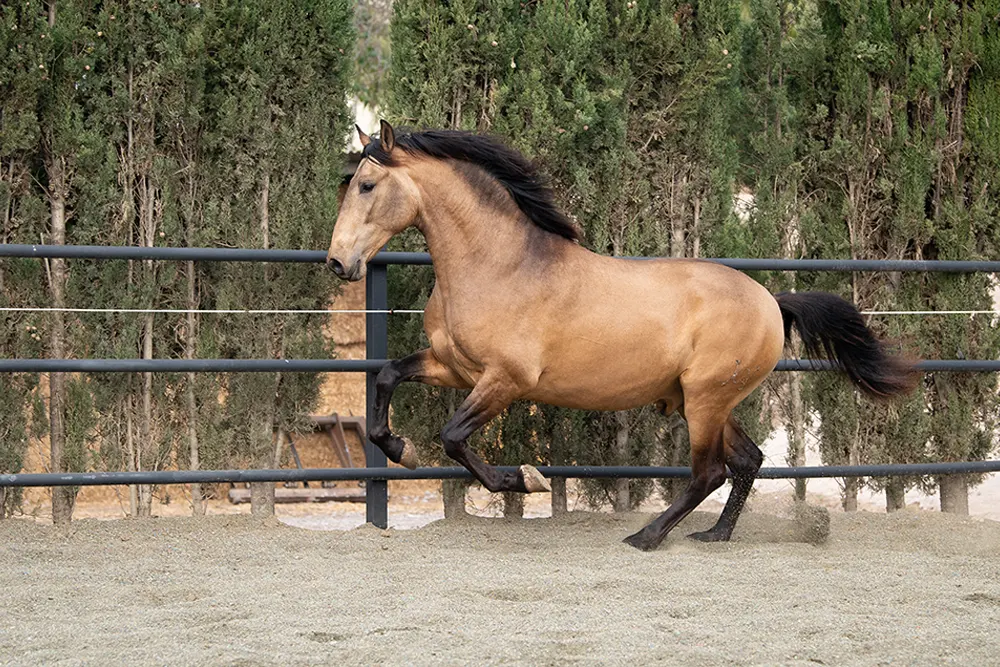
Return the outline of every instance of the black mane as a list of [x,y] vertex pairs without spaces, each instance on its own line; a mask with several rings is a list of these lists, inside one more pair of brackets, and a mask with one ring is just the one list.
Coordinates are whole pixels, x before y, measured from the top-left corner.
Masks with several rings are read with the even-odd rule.
[[[503,186],[526,217],[539,228],[574,241],[580,241],[580,230],[554,205],[552,193],[545,181],[531,162],[518,152],[490,137],[461,131],[435,130],[434,131],[395,133],[395,149],[401,148],[409,152],[420,153],[434,158],[459,160],[479,167]],[[361,154],[388,166],[393,164],[392,156],[384,150],[378,138],[373,138]]]

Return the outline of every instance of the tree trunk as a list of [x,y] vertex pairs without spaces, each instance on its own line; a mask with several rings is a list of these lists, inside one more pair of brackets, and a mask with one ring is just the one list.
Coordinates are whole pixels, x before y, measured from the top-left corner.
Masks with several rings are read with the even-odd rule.
[[[801,373],[794,372],[790,374],[791,427],[789,433],[789,440],[788,463],[792,466],[805,466],[805,412],[801,394],[802,380]],[[795,479],[794,484],[794,494],[797,501],[805,501],[807,490],[807,479]]]
[[[65,456],[66,432],[65,423],[66,401],[66,379],[64,373],[51,373],[49,385],[50,439],[51,472],[66,472]],[[64,246],[66,235],[66,214],[67,178],[65,161],[60,157],[50,156],[48,168],[51,224],[49,243]],[[70,487],[52,487],[52,506],[53,522],[62,526],[71,522],[75,494]],[[55,308],[65,308],[65,288],[67,277],[66,260],[55,258],[50,260],[50,281],[51,305]],[[64,313],[55,310],[51,315],[50,348],[50,359],[64,359],[66,354],[65,327]],[[54,18],[55,3],[50,4],[50,16]]]
[[[133,114],[128,114],[126,125],[126,143],[120,163],[122,188],[122,197],[120,209],[121,224],[123,229],[127,230],[127,245],[134,245],[136,241],[135,231],[137,226],[135,218],[137,191],[145,185],[137,183],[136,175],[137,169],[135,157],[135,120]],[[137,472],[140,468],[140,459],[135,427],[135,401],[137,393],[134,376],[130,376],[124,381],[129,391],[121,400],[125,421],[125,447],[128,471]],[[129,517],[136,517],[139,513],[139,493],[137,485],[129,485]],[[128,104],[129,108],[135,108],[134,80],[132,67],[130,64],[127,78]],[[136,262],[128,259],[127,290],[135,289]],[[142,243],[141,234],[138,242]]]
[[[620,465],[627,465],[629,460],[629,434],[628,412],[621,411],[614,413],[618,426],[615,442],[615,458]],[[630,498],[629,479],[614,479],[613,494],[612,500],[614,512],[628,512],[631,508]]]
[[855,512],[858,508],[857,498],[858,490],[858,478],[846,478],[845,481],[842,502],[842,506],[845,512]]
[[[566,513],[566,477],[554,477],[548,481],[552,486],[552,494],[550,501],[552,512],[552,516],[558,516]],[[566,464],[566,458],[563,452],[563,443],[555,444],[555,439],[553,436],[553,443],[551,447],[552,457],[552,465],[560,466]]]
[[517,492],[505,492],[502,494],[504,503],[503,510],[503,515],[505,519],[518,519],[523,518],[524,510],[524,494]]
[[[273,449],[265,447],[265,443],[270,444],[275,437],[274,430],[274,417],[273,413],[261,419],[258,426],[259,431],[257,440],[259,452],[274,452],[270,455],[257,456],[257,464],[267,466],[271,463],[270,467],[277,468],[279,463],[275,460],[280,454],[281,436],[279,435]],[[275,484],[271,482],[252,482],[250,486],[251,496],[251,515],[256,516],[275,516]]]
[[[153,378],[151,372],[145,372],[143,378],[141,437],[136,448],[137,455],[136,469],[141,470],[148,465],[148,461],[144,462],[144,454],[153,450],[154,429],[153,420]],[[141,180],[143,195],[140,203],[143,226],[143,246],[154,247],[155,223],[155,188],[147,174]],[[142,353],[142,359],[153,359],[154,314],[148,312],[144,318]],[[152,485],[138,485],[138,516],[147,517],[152,515]],[[143,264],[145,277],[151,284],[155,282],[154,264],[152,260],[145,260]],[[155,303],[150,303],[149,308],[155,307]]]
[[[676,468],[681,465],[685,447],[688,443],[685,437],[686,424],[679,414],[675,412],[668,417],[669,422],[667,429],[670,439],[670,452],[669,465]],[[665,486],[667,494],[666,501],[672,503],[677,499],[690,481],[683,478],[671,478]]]
[[[853,477],[845,479],[844,494],[842,501],[845,512],[853,512],[857,511],[858,507],[857,495],[860,487],[859,478]],[[849,445],[848,460],[849,465],[856,466],[860,464],[860,456],[858,448],[858,440],[859,434],[857,432]]]
[[[195,390],[195,373],[189,371],[187,375],[186,402],[188,429],[188,438],[190,461],[190,468],[197,471],[200,467],[200,450],[197,430],[198,414]],[[196,335],[196,318],[194,312],[188,312],[186,316],[185,347],[185,359],[195,359]],[[193,261],[188,261],[187,266],[187,309],[192,310],[197,308],[197,304],[195,284],[195,269]],[[191,483],[192,512],[194,516],[204,516],[206,512],[201,483]]]
[[[275,487],[272,482],[265,483],[251,483],[251,514],[255,516],[273,516],[275,512]],[[275,373],[275,390],[268,406],[267,416],[263,418],[259,426],[258,445],[260,453],[266,451],[271,448],[265,448],[265,443],[271,444],[274,432],[278,384],[280,386],[280,373]],[[262,237],[262,246],[266,249],[269,245],[269,191],[270,183],[269,172],[265,171],[261,181],[261,186],[258,208],[259,220]],[[257,457],[257,465],[267,465],[266,461],[267,457]],[[268,272],[268,266],[264,265],[264,271]],[[272,466],[277,467],[278,462],[274,462]]]
[[271,482],[250,482],[251,500],[251,515],[259,517],[270,517],[275,515],[275,485]]
[[[273,516],[275,512],[275,486],[273,482],[252,482],[250,486],[251,496],[251,514],[255,516]],[[254,439],[257,443],[257,452],[263,452],[272,451],[270,445],[274,436],[274,419],[272,414],[259,420],[257,427],[258,433]],[[257,455],[255,464],[267,466],[269,459],[273,461],[273,457]]]
[[[150,448],[153,436],[152,393],[152,372],[143,373],[141,438],[137,448],[137,459],[136,466],[137,470],[143,470],[143,453]],[[146,517],[151,516],[152,494],[152,486],[143,484],[138,486],[138,516]],[[149,314],[145,317],[143,339],[143,359],[153,359],[153,315]]]
[[[138,455],[135,441],[134,420],[134,407],[133,402],[134,394],[130,393],[126,399],[126,451],[128,458],[129,471],[138,472]],[[136,517],[139,511],[139,502],[138,487],[135,485],[129,485],[129,516]]]
[[[182,207],[185,226],[185,243],[189,248],[195,245],[195,227],[204,221],[198,217],[197,186],[197,171],[195,141],[189,143],[178,137],[177,147],[179,153],[185,156],[187,179],[186,205]],[[187,309],[184,341],[185,349],[185,358],[191,360],[196,357],[197,347],[198,324],[197,315],[193,311],[198,308],[197,276],[194,262],[189,260],[186,264]],[[185,399],[187,415],[189,458],[190,469],[197,471],[200,467],[200,445],[198,437],[199,414],[195,388],[196,384],[196,374],[190,371],[187,375],[187,383]],[[191,492],[192,512],[194,516],[204,516],[206,512],[203,489],[201,483],[192,483],[190,487]]]
[[903,479],[892,477],[887,479],[885,490],[886,502],[886,511],[891,513],[905,508],[905,485]]
[[444,516],[448,519],[464,517],[469,516],[466,507],[466,494],[468,486],[468,481],[457,479],[442,480],[442,496],[444,508]]
[[969,515],[968,498],[968,481],[966,477],[961,475],[945,475],[938,478],[941,511],[965,516]]
[[550,478],[551,489],[551,512],[553,516],[562,515],[568,513],[567,492],[567,480],[563,477]]

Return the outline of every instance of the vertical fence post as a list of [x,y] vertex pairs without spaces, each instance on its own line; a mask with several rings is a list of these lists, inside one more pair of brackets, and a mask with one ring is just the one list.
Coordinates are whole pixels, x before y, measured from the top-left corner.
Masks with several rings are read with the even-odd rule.
[[[368,312],[366,316],[366,359],[386,359],[388,354],[387,326],[388,318],[386,313],[376,313]],[[386,528],[388,516],[387,497],[387,482],[383,480],[367,480],[366,485],[366,521],[380,528]],[[366,282],[366,310],[388,310],[387,289],[387,266],[369,264]],[[377,372],[366,372],[366,432],[374,422],[375,386]],[[366,437],[365,448],[366,468],[387,468],[386,455]]]

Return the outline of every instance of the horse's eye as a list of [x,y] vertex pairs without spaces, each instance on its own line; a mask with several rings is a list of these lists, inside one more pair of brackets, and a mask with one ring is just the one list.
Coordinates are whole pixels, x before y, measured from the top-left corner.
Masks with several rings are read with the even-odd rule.
[[359,187],[360,193],[364,194],[370,192],[374,189],[376,184],[372,182],[362,182]]

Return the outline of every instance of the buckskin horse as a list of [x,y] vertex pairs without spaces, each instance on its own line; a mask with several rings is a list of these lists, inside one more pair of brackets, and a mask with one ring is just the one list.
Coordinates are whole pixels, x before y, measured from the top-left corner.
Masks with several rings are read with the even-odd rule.
[[678,410],[688,423],[693,477],[684,492],[668,509],[624,542],[644,550],[656,549],[671,529],[725,481],[727,465],[733,476],[731,494],[714,528],[689,536],[702,541],[728,541],[763,460],[762,453],[731,415],[733,408],[752,392],[775,367],[793,325],[809,354],[833,359],[864,393],[886,398],[909,390],[915,383],[913,364],[887,354],[851,303],[825,292],[772,294],[743,273],[709,261],[690,259],[633,260],[599,255],[581,246],[578,228],[554,205],[553,195],[534,166],[518,152],[491,138],[459,131],[396,132],[383,120],[378,138],[358,130],[364,153],[341,206],[326,261],[339,278],[354,281],[365,278],[367,262],[395,235],[414,225],[425,237],[437,279],[423,316],[430,347],[386,364],[377,377],[374,417],[368,436],[393,461],[414,469],[418,459],[412,442],[389,431],[388,416],[391,394],[400,383],[410,381],[472,391],[440,432],[446,454],[466,467],[489,491],[539,492],[549,490],[548,481],[530,464],[510,473],[493,467],[468,448],[466,439],[517,399],[587,410],[624,410],[653,403],[665,415]]

